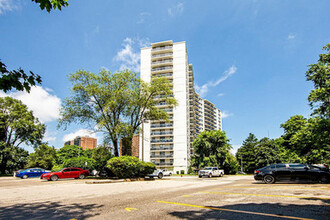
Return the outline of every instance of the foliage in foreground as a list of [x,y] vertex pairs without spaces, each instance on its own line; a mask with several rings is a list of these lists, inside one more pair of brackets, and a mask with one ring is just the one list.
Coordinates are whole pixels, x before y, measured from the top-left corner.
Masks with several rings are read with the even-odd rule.
[[107,164],[107,168],[108,168],[119,178],[127,178],[144,177],[149,174],[153,173],[155,169],[155,165],[153,163],[140,161],[138,158],[130,156],[122,156],[120,157],[114,157],[109,160]]

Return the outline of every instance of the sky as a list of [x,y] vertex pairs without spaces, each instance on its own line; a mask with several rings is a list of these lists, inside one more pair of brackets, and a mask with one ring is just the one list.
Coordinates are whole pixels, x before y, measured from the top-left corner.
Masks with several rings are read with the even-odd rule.
[[[129,68],[139,73],[140,48],[147,46],[152,42],[171,40],[175,42],[186,41],[189,63],[193,64],[196,91],[203,97],[211,101],[223,112],[223,129],[229,138],[234,152],[252,132],[260,139],[264,137],[276,138],[282,135],[283,131],[279,126],[294,115],[300,114],[308,118],[311,112],[307,99],[313,84],[305,80],[305,73],[309,64],[316,63],[323,46],[330,42],[330,1],[326,0],[311,1],[307,0],[235,0],[231,1],[219,0],[170,0],[131,0],[117,1],[103,0],[93,1],[81,0],[77,1],[69,0],[69,6],[49,13],[40,10],[37,4],[31,1],[19,0],[0,0],[0,59],[7,65],[8,69],[16,69],[20,67],[26,71],[30,70],[42,77],[42,85],[32,89],[30,94],[12,91],[5,94],[1,92],[0,96],[10,96],[22,100],[47,127],[44,141],[57,148],[62,147],[65,140],[71,139],[78,135],[87,135],[98,138],[99,143],[102,139],[102,134],[90,132],[92,128],[85,125],[72,124],[65,130],[56,128],[59,110],[65,98],[70,96],[71,84],[68,79],[67,75],[81,69],[96,73],[102,68],[106,68],[114,72],[123,68]],[[31,152],[34,148],[23,146]]]

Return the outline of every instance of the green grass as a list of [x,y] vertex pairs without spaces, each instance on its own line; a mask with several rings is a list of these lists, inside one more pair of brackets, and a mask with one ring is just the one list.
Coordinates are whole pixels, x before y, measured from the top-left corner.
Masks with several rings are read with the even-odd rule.
[[0,177],[9,177],[13,176],[13,174],[0,174]]

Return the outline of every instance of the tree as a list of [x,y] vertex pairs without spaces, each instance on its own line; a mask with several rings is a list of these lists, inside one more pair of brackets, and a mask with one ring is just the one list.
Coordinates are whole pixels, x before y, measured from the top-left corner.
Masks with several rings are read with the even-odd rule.
[[236,157],[237,161],[241,161],[239,165],[243,166],[243,171],[247,173],[253,173],[256,168],[255,163],[256,165],[255,150],[257,143],[258,145],[258,140],[254,134],[250,133],[248,137],[244,140],[242,146],[237,150]]
[[0,80],[0,90],[7,92],[13,89],[15,89],[19,91],[24,91],[30,92],[31,87],[41,83],[42,81],[40,76],[39,75],[35,75],[34,73],[30,71],[30,75],[26,74],[20,67],[18,70],[13,70],[11,71],[7,70],[7,68],[5,64],[0,61],[0,71],[1,75]]
[[[61,117],[59,121],[59,127],[64,127],[73,122],[83,124],[87,124],[91,127],[95,127],[97,131],[105,132],[107,138],[111,139],[114,147],[115,156],[119,156],[118,149],[119,139],[123,137],[131,137],[138,127],[144,118],[153,119],[167,119],[167,113],[162,110],[151,107],[156,103],[153,99],[155,96],[165,94],[166,95],[171,92],[169,83],[163,78],[157,79],[151,85],[143,82],[137,77],[137,74],[128,70],[112,73],[103,69],[98,75],[87,71],[80,70],[70,75],[69,78],[73,85],[72,89],[73,95],[67,98],[64,102],[61,109]],[[173,103],[173,98],[165,96],[166,99],[169,103]]]
[[46,9],[48,13],[49,12],[53,9],[54,11],[57,7],[58,10],[61,10],[62,7],[64,7],[68,6],[68,4],[67,0],[31,0],[34,2],[38,4],[41,9],[42,10]]
[[260,168],[273,163],[279,163],[284,162],[282,157],[280,156],[282,155],[281,148],[277,145],[275,140],[267,138],[262,138],[257,144],[255,148],[255,162],[256,167]]
[[74,145],[65,145],[56,152],[57,161],[55,162],[58,164],[63,164],[65,160],[77,157],[84,156],[84,151],[82,148],[82,147]]
[[310,93],[308,97],[309,104],[314,110],[313,114],[318,115],[325,118],[330,119],[330,43],[322,48],[328,53],[319,55],[319,59],[317,63],[309,65],[309,68],[306,74],[307,81],[312,81],[314,84],[314,89]]
[[[0,81],[0,90],[4,91],[5,92],[15,89],[19,91],[25,91],[30,92],[31,87],[36,85],[37,84],[41,84],[42,81],[40,76],[33,73],[33,72],[29,71],[30,75],[26,73],[20,68],[16,70],[9,71],[4,63],[3,64],[0,59],[0,74],[1,72]],[[62,7],[64,7],[68,6],[67,0],[31,0],[40,5],[41,10],[42,10],[46,9],[49,13],[52,9],[56,10],[55,9],[61,10]]]
[[112,158],[111,149],[111,148],[103,146],[98,146],[93,153],[92,158],[93,159],[95,160],[95,169],[100,171],[101,170],[107,165],[107,161]]
[[27,106],[20,101],[9,97],[0,98],[0,161],[1,159],[0,168],[0,172],[5,174],[7,167],[7,163],[12,157],[11,153],[15,151],[19,151],[19,145],[23,144],[35,146],[41,143],[45,130],[45,125],[41,124],[38,119],[34,117],[32,111],[28,111]]
[[191,160],[193,166],[197,168],[201,168],[207,166],[216,166],[225,170],[225,173],[232,173],[237,171],[238,165],[236,160],[230,153],[231,146],[225,132],[220,130],[216,131],[205,131],[199,134],[193,143],[194,153]]
[[53,169],[52,168],[56,163],[57,156],[56,155],[56,151],[54,147],[47,146],[46,144],[43,144],[35,148],[35,152],[30,154],[28,158],[27,167],[38,167],[43,168],[49,170]]
[[85,156],[80,156],[82,157],[75,157],[67,159],[63,162],[63,167],[78,167],[84,169],[93,170],[95,167],[95,160],[91,158],[89,158]]

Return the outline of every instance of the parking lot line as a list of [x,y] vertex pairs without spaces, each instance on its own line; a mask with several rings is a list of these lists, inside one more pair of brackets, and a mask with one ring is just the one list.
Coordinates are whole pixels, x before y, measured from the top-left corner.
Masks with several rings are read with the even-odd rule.
[[244,187],[236,186],[225,186],[222,188],[216,189],[217,190],[223,190],[223,188],[236,188],[240,189],[241,188],[245,188],[249,189],[247,188],[256,189],[300,189],[305,190],[303,189],[312,190],[329,190],[330,188],[328,187],[303,187],[297,188],[293,186],[294,187],[279,187],[275,186],[277,187],[272,186],[266,187],[248,186]]
[[236,195],[242,195],[255,196],[272,197],[279,197],[296,198],[314,199],[326,200],[330,200],[330,197],[326,198],[327,197],[315,197],[303,196],[279,195],[260,194],[255,194],[243,193],[239,193],[221,192],[205,191],[201,191],[197,193],[201,193],[218,194]]
[[190,207],[206,209],[218,210],[220,211],[233,212],[247,214],[257,215],[273,217],[289,219],[302,220],[314,220],[312,219],[304,218],[289,216],[279,215],[264,213],[255,212],[238,210],[228,209],[221,208],[215,207],[204,206],[188,204],[172,202],[162,201],[158,201],[156,202],[161,203],[170,204],[183,206]]

